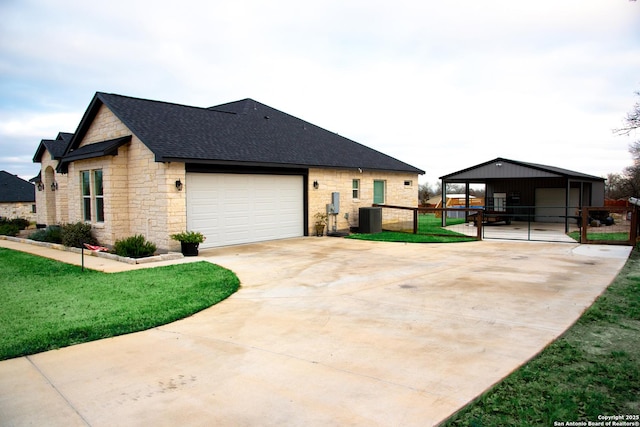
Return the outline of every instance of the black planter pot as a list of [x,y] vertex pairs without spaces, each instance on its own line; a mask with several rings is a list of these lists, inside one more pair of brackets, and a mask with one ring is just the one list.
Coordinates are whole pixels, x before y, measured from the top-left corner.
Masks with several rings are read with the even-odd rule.
[[199,252],[199,243],[198,243],[181,242],[181,250],[183,255],[186,256],[198,256]]

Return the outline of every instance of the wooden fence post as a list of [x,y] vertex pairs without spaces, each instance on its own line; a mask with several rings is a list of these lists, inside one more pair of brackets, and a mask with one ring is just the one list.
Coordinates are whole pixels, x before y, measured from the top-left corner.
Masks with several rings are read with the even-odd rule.
[[634,205],[634,208],[632,212],[631,219],[631,223],[629,237],[630,242],[629,243],[633,246],[635,246],[636,242],[638,236],[637,235],[638,229],[637,231],[638,223],[638,207]]
[[586,207],[582,207],[581,216],[581,222],[580,239],[580,243],[582,244],[586,244],[587,242],[587,235],[588,219],[589,213],[587,208]]

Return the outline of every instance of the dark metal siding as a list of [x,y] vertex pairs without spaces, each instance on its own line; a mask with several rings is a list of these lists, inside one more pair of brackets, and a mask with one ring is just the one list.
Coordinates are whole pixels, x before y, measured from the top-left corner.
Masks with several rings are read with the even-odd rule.
[[500,179],[537,178],[549,178],[558,177],[558,175],[548,172],[525,167],[507,162],[498,162],[489,164],[476,168],[464,171],[458,174],[450,176],[445,180],[448,182],[464,181],[483,182],[493,179]]

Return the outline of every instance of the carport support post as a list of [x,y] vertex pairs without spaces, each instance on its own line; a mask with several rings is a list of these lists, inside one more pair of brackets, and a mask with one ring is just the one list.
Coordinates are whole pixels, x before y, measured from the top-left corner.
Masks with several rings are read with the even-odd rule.
[[565,213],[564,217],[565,221],[565,233],[569,233],[569,213],[570,195],[571,181],[567,178],[566,190],[565,195]]
[[[442,179],[441,182],[441,208],[446,208],[446,183],[444,179]],[[443,210],[442,213],[441,221],[441,225],[442,227],[446,227],[446,211]]]

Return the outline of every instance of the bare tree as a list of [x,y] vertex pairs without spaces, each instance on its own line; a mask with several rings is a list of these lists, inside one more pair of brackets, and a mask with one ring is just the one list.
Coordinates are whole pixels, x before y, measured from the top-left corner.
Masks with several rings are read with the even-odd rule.
[[626,177],[619,173],[609,173],[607,175],[605,187],[605,197],[608,199],[615,199],[613,200],[621,199],[627,197],[626,181]]
[[[640,140],[630,143],[629,150],[633,160],[633,165],[624,169],[622,176],[614,174],[609,174],[607,179],[610,180],[606,185],[612,188],[610,192],[621,197],[610,197],[613,198],[623,198],[640,195]],[[640,102],[636,102],[631,110],[627,115],[625,119],[625,126],[619,129],[613,131],[619,135],[628,135],[640,128]],[[640,91],[636,91],[636,95],[640,96]]]
[[434,194],[429,184],[428,183],[424,183],[419,185],[419,203],[422,205],[426,205],[429,198]]
[[[613,130],[614,132],[620,135],[629,135],[633,131],[640,128],[640,102],[636,102],[633,108],[627,115],[625,119],[625,126],[621,128]],[[635,91],[636,95],[640,96],[640,91]],[[638,154],[638,147],[636,147],[635,154]]]
[[484,197],[486,194],[486,188],[484,187],[480,188],[470,188],[470,195],[474,196],[475,197]]

